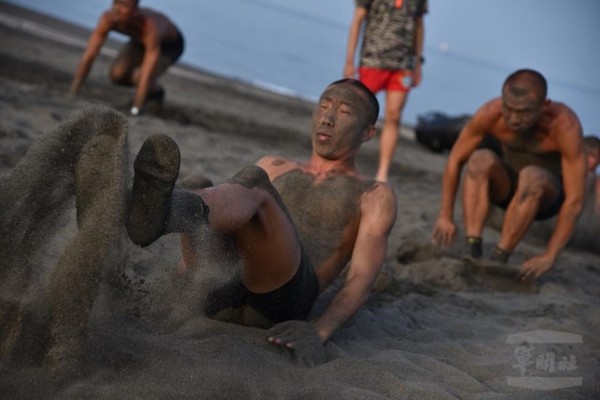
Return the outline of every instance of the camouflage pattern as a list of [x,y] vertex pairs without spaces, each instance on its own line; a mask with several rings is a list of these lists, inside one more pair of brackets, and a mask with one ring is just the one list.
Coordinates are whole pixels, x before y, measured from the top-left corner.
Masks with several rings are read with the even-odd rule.
[[398,1],[402,5],[397,9],[395,5],[398,0],[355,0],[356,6],[366,8],[368,12],[366,19],[366,26],[364,30],[363,43],[360,58],[360,66],[396,70],[412,70],[415,53],[416,23],[418,17],[423,16],[428,10],[427,0],[406,0]]

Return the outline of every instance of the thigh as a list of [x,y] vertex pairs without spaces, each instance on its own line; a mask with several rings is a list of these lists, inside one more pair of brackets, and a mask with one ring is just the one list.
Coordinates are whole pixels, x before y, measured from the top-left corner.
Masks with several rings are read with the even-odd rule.
[[293,223],[283,202],[277,191],[272,185],[265,171],[257,166],[250,166],[241,171],[225,183],[214,188],[205,189],[202,196],[210,207],[209,220],[218,221],[230,226],[227,230],[235,239],[236,246],[244,266],[243,281],[248,289],[256,293],[264,293],[272,291],[280,287],[290,280],[296,273],[300,264],[301,252],[300,242]]
[[539,210],[534,219],[539,220],[550,218],[554,216],[559,212],[564,200],[564,192],[561,178],[550,171],[539,167],[525,167],[519,175],[519,190],[539,190],[541,193],[539,203]]
[[271,195],[262,189],[254,188],[253,191],[260,191],[264,201],[262,202],[257,214],[254,219],[235,232],[235,240],[244,265],[243,282],[249,290],[256,293],[264,293],[272,291],[287,283],[296,273],[300,264],[301,254],[301,245],[293,223]]
[[385,113],[385,120],[399,120],[405,105],[408,97],[408,91],[392,90],[386,90]]
[[517,175],[497,154],[490,150],[486,149],[477,149],[471,156],[468,161],[468,169],[474,173],[483,175],[488,180],[488,190],[490,201],[495,204],[503,208],[506,208],[514,195],[517,187]]
[[120,73],[129,75],[133,74],[133,71],[141,65],[144,55],[144,47],[140,44],[132,40],[123,45],[114,61],[112,65],[112,70]]

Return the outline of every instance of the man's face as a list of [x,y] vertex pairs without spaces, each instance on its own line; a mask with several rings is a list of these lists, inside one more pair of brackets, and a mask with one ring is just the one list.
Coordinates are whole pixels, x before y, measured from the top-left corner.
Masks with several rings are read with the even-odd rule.
[[130,18],[137,7],[137,4],[136,0],[113,0],[113,7],[112,5],[113,10],[116,14],[119,20],[126,21]]
[[502,95],[502,109],[503,117],[508,127],[516,133],[525,133],[530,131],[540,120],[543,108],[544,99],[540,100],[533,91],[518,90],[513,90],[505,88]]
[[337,159],[348,153],[356,150],[368,137],[368,133],[371,126],[370,119],[370,105],[367,99],[356,88],[344,83],[330,86],[324,91],[313,114],[312,123],[312,136],[313,150],[321,156],[327,159]]

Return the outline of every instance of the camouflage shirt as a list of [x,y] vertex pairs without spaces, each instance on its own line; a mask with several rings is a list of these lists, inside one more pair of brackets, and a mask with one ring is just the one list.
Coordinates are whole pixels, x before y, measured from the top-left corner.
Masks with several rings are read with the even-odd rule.
[[[367,8],[366,25],[364,31],[360,60],[360,66],[397,70],[411,70],[413,66],[413,61],[415,54],[415,48],[417,19],[425,14],[428,10],[427,0],[355,0],[357,7]],[[396,3],[401,3],[400,7],[396,9]]]

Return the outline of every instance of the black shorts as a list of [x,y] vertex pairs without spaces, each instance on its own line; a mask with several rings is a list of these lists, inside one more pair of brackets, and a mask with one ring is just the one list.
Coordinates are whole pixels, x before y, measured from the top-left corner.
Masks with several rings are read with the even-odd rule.
[[[185,45],[183,35],[178,30],[176,38],[161,41],[161,52],[160,56],[163,61],[162,62],[167,66],[174,64],[183,53]],[[120,51],[120,54],[131,54],[137,62],[141,63],[145,52],[145,48],[143,44],[136,40],[132,39],[126,43]]]
[[176,62],[183,53],[185,45],[184,43],[184,39],[181,33],[178,30],[177,35],[174,39],[168,40],[161,42],[161,56],[162,56],[170,60],[172,64]]
[[246,298],[248,304],[261,314],[271,321],[276,323],[291,320],[303,320],[307,318],[318,296],[318,283],[315,272],[307,258],[303,255],[297,272],[293,278],[280,288],[268,293],[260,294],[253,293],[248,291]]
[[[551,218],[557,215],[561,208],[565,198],[564,193],[564,189],[562,183],[562,177],[558,175],[559,188],[559,192],[554,202],[548,207],[542,210],[539,210],[534,219],[537,220],[543,220]],[[512,168],[505,164],[509,177],[511,186],[509,196],[502,202],[495,203],[497,206],[505,210],[507,209],[516,192],[518,183],[518,174]]]
[[298,270],[293,278],[281,287],[271,292],[258,294],[250,292],[240,281],[233,282],[225,287],[216,290],[209,294],[205,312],[210,316],[214,315],[221,310],[228,307],[240,307],[247,304],[270,321],[276,323],[291,320],[305,320],[310,313],[319,293],[318,288],[318,281],[312,265],[303,250]]

